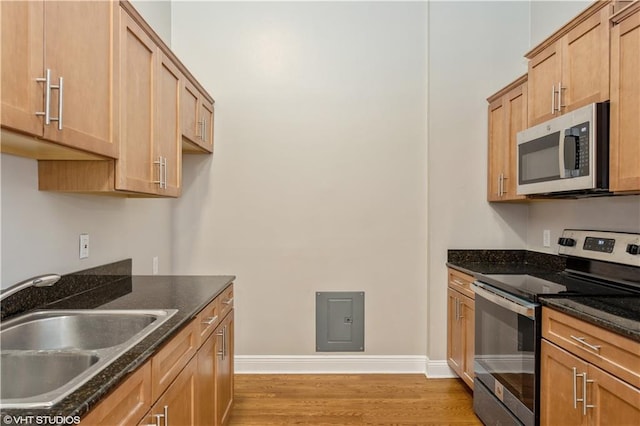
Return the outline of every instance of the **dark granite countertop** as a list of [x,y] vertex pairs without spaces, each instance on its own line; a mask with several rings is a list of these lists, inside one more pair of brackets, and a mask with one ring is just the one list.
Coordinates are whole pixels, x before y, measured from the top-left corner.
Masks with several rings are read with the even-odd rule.
[[[46,420],[55,416],[83,416],[101,400],[107,393],[113,389],[131,372],[148,360],[160,346],[174,335],[211,301],[233,282],[235,276],[119,276],[104,284],[95,284],[81,293],[35,307],[49,309],[178,309],[177,313],[138,344],[117,359],[88,382],[49,409],[2,409],[0,419],[3,424],[14,424],[10,416],[50,416]],[[11,422],[4,422],[7,415]]]
[[640,342],[640,296],[633,297],[594,297],[586,296],[580,297],[579,296],[564,298],[541,298],[541,303],[545,306],[561,311],[567,314],[614,332],[634,340]]
[[544,273],[555,272],[563,270],[565,266],[565,259],[560,256],[524,250],[464,250],[448,250],[447,262],[447,266],[468,274],[474,276],[477,274],[521,274]]
[[[559,256],[523,250],[448,250],[447,266],[461,271],[476,277],[481,277],[485,274],[528,274],[566,285],[567,278],[555,273],[563,270],[565,266],[565,259]],[[612,296],[540,296],[542,304],[561,311],[632,339],[640,341],[640,296],[626,296],[622,297]]]

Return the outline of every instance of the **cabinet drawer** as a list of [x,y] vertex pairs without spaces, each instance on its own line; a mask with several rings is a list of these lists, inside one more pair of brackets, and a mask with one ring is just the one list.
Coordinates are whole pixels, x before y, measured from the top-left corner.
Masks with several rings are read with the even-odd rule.
[[544,307],[542,315],[542,337],[548,340],[602,369],[626,381],[636,387],[640,387],[640,343],[558,311]]
[[222,319],[220,297],[217,297],[204,308],[197,316],[196,322],[199,324],[198,346],[202,345],[207,339],[220,322]]
[[132,374],[117,388],[98,405],[82,420],[81,424],[89,426],[125,426],[138,423],[151,406],[151,363],[146,363]]
[[155,354],[151,360],[152,372],[152,400],[157,400],[179,373],[197,351],[199,329],[199,325],[196,321],[192,321]]
[[475,281],[474,277],[456,270],[449,268],[448,273],[448,283],[449,287],[453,289],[474,300],[474,292],[471,286],[474,281]]
[[228,286],[217,298],[220,302],[221,309],[220,318],[224,318],[233,308],[234,304],[234,296],[233,285]]

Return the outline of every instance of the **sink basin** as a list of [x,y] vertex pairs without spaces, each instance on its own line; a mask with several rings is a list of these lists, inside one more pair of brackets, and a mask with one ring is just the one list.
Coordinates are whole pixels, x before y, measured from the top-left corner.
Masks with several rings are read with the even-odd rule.
[[3,385],[0,389],[0,396],[2,400],[9,399],[26,398],[47,393],[59,388],[97,363],[100,358],[95,354],[90,353],[38,352],[28,353],[1,353],[0,358],[0,368]]
[[0,348],[8,350],[34,350],[77,349],[99,349],[115,346],[123,343],[158,319],[159,315],[123,312],[106,312],[96,313],[88,311],[78,313],[73,311],[57,312],[42,311],[25,315],[12,323],[4,323],[0,335]]
[[177,310],[44,310],[28,313],[0,323],[0,363],[2,385],[0,389],[0,408],[46,408],[53,405],[85,383],[167,321]]

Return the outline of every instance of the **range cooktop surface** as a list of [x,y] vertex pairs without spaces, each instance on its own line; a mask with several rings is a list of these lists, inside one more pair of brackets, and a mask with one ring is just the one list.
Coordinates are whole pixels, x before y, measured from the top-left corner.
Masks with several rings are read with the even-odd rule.
[[555,274],[542,274],[538,276],[519,274],[489,274],[483,275],[479,280],[510,293],[514,293],[531,301],[537,301],[539,296],[555,296],[559,297],[568,296],[610,296],[617,295],[621,296],[636,295],[634,291],[617,286],[604,285],[600,282],[594,282],[579,278],[573,277],[563,271]]
[[567,266],[566,271],[551,273],[515,274],[479,274],[478,280],[504,291],[534,302],[541,296],[565,297],[572,296],[618,296],[623,297],[640,295],[640,234],[599,231],[565,230],[559,241],[559,254],[567,257]]

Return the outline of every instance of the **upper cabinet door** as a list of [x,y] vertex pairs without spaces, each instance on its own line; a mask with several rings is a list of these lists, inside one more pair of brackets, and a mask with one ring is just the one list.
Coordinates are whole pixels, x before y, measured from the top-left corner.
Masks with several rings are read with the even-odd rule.
[[609,18],[611,14],[611,8],[605,8],[595,14],[570,31],[562,40],[562,90],[561,103],[562,113],[571,111],[594,102],[605,101],[609,99],[609,49],[610,37]]
[[557,87],[561,80],[561,47],[560,43],[554,43],[538,54],[529,61],[528,84],[528,125],[531,126],[547,120],[555,116],[557,112]]
[[158,53],[159,61],[157,69],[156,98],[155,133],[154,137],[156,154],[153,158],[158,159],[163,163],[160,169],[162,176],[162,183],[159,193],[168,196],[179,196],[181,181],[181,145],[180,112],[181,75],[177,68],[163,52]]
[[44,77],[43,26],[43,3],[34,1],[12,1],[10,2],[0,2],[1,26],[2,32],[0,48],[1,57],[1,92],[2,96],[1,111],[2,126],[23,132],[35,136],[42,136],[43,130],[43,118],[35,114],[40,111],[44,111],[44,84],[37,81],[39,77]]
[[612,2],[606,0],[595,2],[586,10],[524,56],[529,57],[528,110],[528,127],[532,126],[591,103],[609,100],[609,50],[610,30],[609,19],[613,10]]
[[517,157],[517,132],[525,129],[527,121],[527,79],[524,75],[488,99],[490,103],[488,113],[488,170],[487,201],[515,201],[526,200],[526,196],[516,195],[517,185],[517,172],[516,167]]
[[213,148],[213,105],[185,76],[183,87],[181,103],[181,110],[182,136],[185,142],[183,145],[183,151],[193,153],[212,152]]
[[117,22],[118,2],[96,1],[21,1],[2,2],[2,126],[6,128],[87,152],[115,158],[118,154],[117,133],[117,80],[115,76],[116,62],[118,57],[113,37]]
[[45,69],[51,69],[51,84],[60,88],[51,90],[50,101],[51,114],[63,122],[61,126],[56,123],[44,127],[44,138],[67,145],[110,156],[117,156],[118,146],[115,140],[117,133],[112,126],[116,121],[117,92],[115,73],[118,56],[114,50],[117,46],[113,39],[117,25],[119,2],[99,0],[87,1],[44,1],[44,59]]
[[640,192],[640,125],[640,4],[637,3],[633,12],[624,17],[622,21],[613,27],[612,31],[611,72],[611,130],[610,153],[610,189],[615,192]]
[[116,189],[144,193],[156,193],[160,180],[162,165],[154,156],[154,105],[155,84],[154,73],[156,66],[158,48],[152,40],[129,15],[122,9],[120,38],[121,58],[120,83],[122,90],[120,101],[120,128],[122,144],[120,156],[116,163]]

